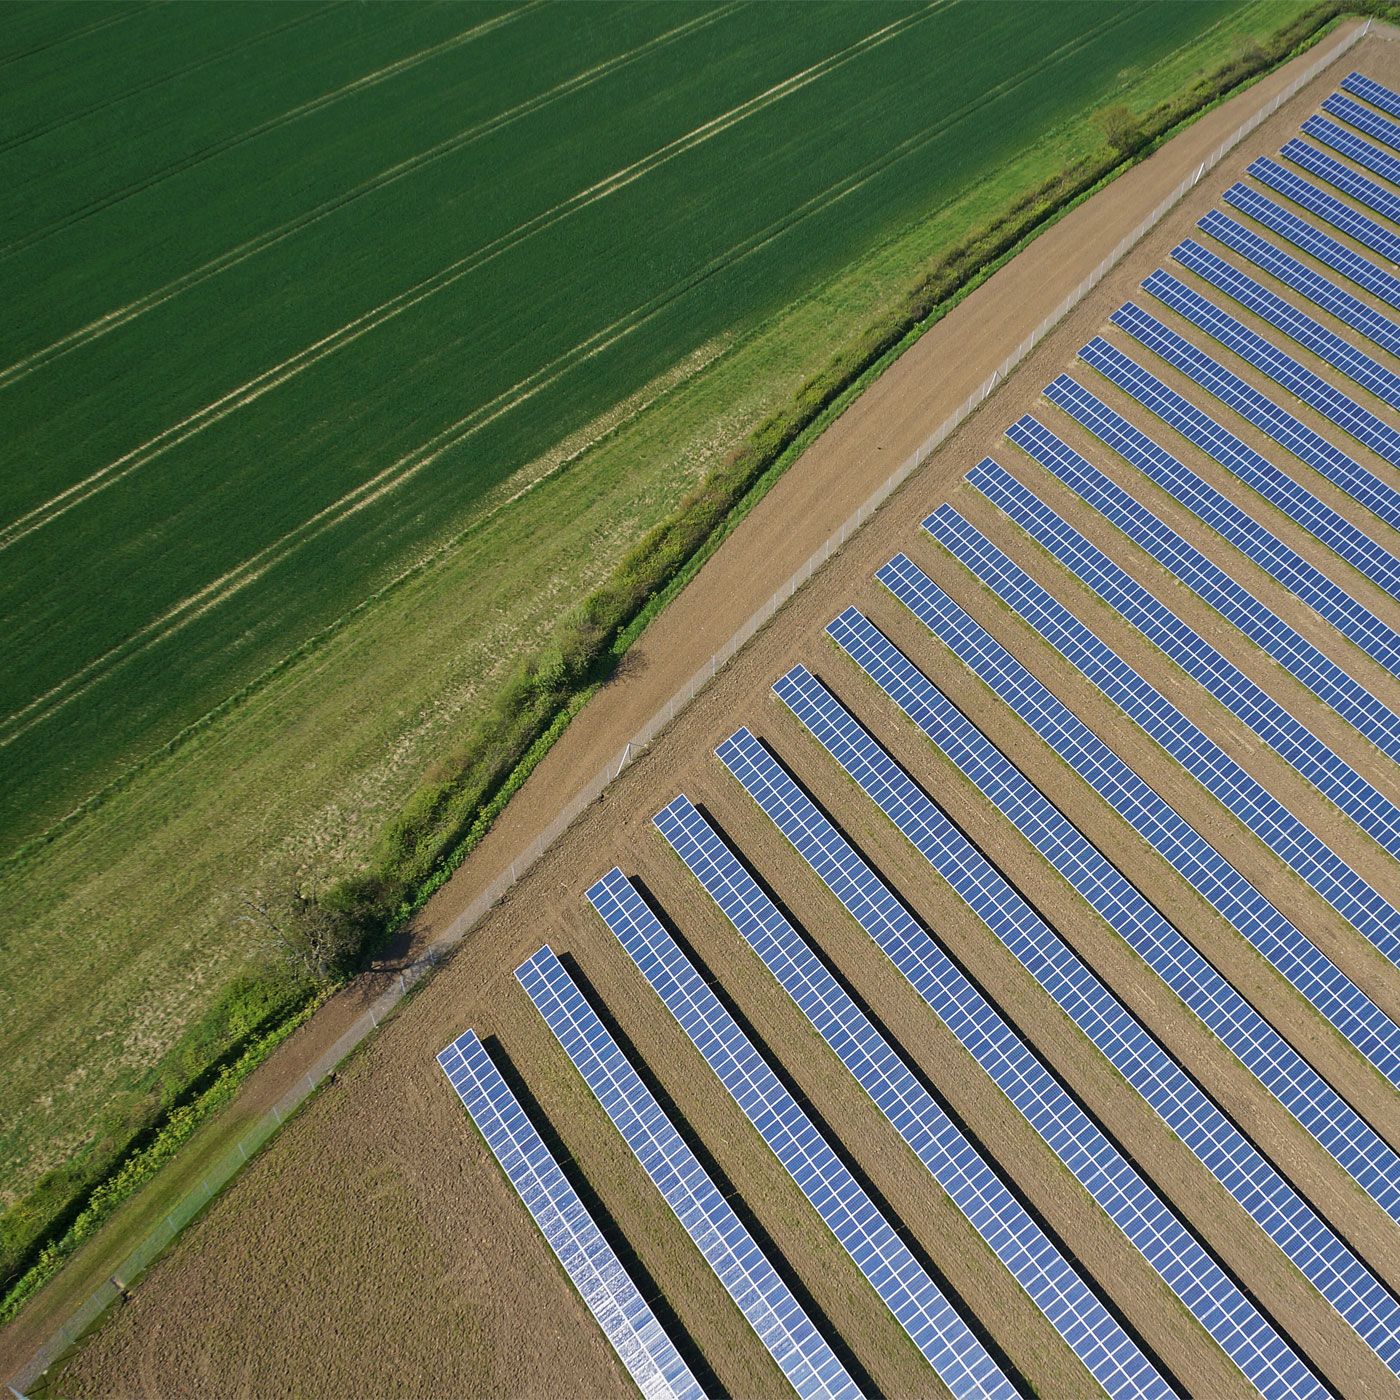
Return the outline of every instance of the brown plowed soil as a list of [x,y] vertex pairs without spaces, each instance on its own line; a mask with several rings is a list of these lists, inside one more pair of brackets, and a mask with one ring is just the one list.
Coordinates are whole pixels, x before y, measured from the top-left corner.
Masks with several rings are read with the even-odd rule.
[[[1334,1388],[1349,1396],[1393,1394],[1394,1380],[990,934],[767,693],[772,680],[800,659],[821,676],[1391,1287],[1400,1288],[1400,1239],[1393,1225],[966,781],[823,639],[822,627],[855,601],[1378,1128],[1397,1139],[1394,1095],[1103,803],[871,580],[872,570],[904,548],[1235,861],[1392,1015],[1400,993],[1391,971],[1342,921],[1042,642],[916,529],[942,500],[952,500],[1195,718],[1379,887],[1395,890],[1394,867],[1273,755],[960,482],[963,472],[990,451],[1163,596],[1360,770],[1399,797],[1393,766],[1000,438],[1256,154],[1274,152],[1351,66],[1400,86],[1400,48],[1372,36],[1229,156],[779,615],[466,940],[452,959],[216,1203],[67,1367],[62,1393],[85,1396],[627,1395],[621,1369],[442,1080],[433,1057],[445,1042],[472,1025],[487,1038],[664,1322],[710,1389],[747,1397],[784,1394],[785,1384],[513,981],[511,971],[544,941],[565,957],[704,1159],[857,1375],[885,1396],[943,1392],[844,1255],[581,897],[586,885],[615,862],[637,879],[897,1224],[1008,1364],[1044,1396],[1086,1396],[1097,1392],[1053,1332],[650,828],[650,815],[683,789],[710,814],[970,1134],[1158,1360],[1190,1395],[1245,1396],[1250,1389],[891,965],[885,961],[710,756],[740,723],[759,733]],[[1287,70],[1230,102],[1056,226],[929,334],[845,414],[773,491],[646,635],[620,679],[599,694],[540,767],[490,836],[419,920],[417,945],[445,927],[749,613],[990,371],[1126,231],[1290,75]],[[1400,705],[1400,687],[1269,580],[1042,403],[1056,428],[1390,703]],[[1379,611],[1384,595],[1120,397],[1113,403]],[[267,1102],[359,1009],[343,997],[280,1054],[249,1090]],[[1323,482],[1308,484],[1393,548],[1400,542]]]

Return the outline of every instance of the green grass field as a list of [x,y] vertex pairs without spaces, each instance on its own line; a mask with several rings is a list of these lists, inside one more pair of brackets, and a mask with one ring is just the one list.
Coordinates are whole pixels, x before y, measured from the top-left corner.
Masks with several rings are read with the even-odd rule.
[[152,1070],[250,957],[236,896],[283,878],[331,877],[354,865],[430,763],[486,709],[502,674],[734,445],[872,320],[940,251],[1099,142],[1082,114],[1111,96],[1143,110],[1297,12],[1285,3],[765,4],[10,6],[0,10],[0,298],[0,396],[7,467],[0,482],[0,851],[15,852],[1,868],[0,1204],[11,1205],[53,1166],[104,1149],[172,1083]]

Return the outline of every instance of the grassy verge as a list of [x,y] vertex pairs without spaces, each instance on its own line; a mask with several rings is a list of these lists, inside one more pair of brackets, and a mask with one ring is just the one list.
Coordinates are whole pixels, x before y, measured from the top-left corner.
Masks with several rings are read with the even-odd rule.
[[[1327,2],[1296,14],[1267,41],[1245,46],[1186,92],[1136,110],[1118,148],[1084,151],[997,213],[989,209],[975,232],[953,243],[877,318],[872,318],[823,369],[803,379],[780,412],[772,413],[622,559],[613,573],[558,624],[504,682],[466,745],[440,763],[384,830],[362,870],[329,890],[324,901],[345,920],[360,947],[370,948],[446,879],[648,621],[689,578],[809,441],[878,372],[1029,238],[1185,123],[1313,41],[1344,11]],[[238,985],[161,1059],[152,1081],[126,1113],[101,1121],[96,1146],[48,1176],[0,1225],[0,1277],[11,1282],[0,1315],[6,1318],[68,1252],[61,1242],[81,1218],[88,1233],[116,1201],[103,1188],[119,1178],[134,1184],[150,1173],[122,1174],[174,1124],[198,1122],[227,1098],[204,1096],[212,1082],[230,1087],[262,1057],[253,1052],[305,1008],[307,988],[258,979]],[[1367,12],[1390,15],[1393,7],[1377,5]]]

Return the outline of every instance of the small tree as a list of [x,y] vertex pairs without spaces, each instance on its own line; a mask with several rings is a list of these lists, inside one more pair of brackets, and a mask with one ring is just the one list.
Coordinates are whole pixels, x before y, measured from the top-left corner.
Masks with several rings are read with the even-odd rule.
[[1099,110],[1093,118],[1094,124],[1112,148],[1122,157],[1130,156],[1144,144],[1144,135],[1139,121],[1125,105],[1118,104]]
[[297,974],[317,982],[326,982],[346,965],[356,946],[357,934],[352,920],[323,906],[314,893],[292,889],[272,896],[266,896],[259,892],[241,897],[243,911],[239,921],[253,925],[264,950]]

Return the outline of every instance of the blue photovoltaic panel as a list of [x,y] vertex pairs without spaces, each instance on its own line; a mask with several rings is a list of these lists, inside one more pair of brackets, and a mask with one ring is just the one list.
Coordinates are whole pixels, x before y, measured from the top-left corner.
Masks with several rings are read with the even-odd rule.
[[1281,235],[1302,250],[1392,306],[1400,309],[1400,278],[1378,266],[1349,247],[1248,186],[1237,182],[1225,190],[1222,197],[1225,202],[1267,228]]
[[798,666],[774,686],[777,695],[1022,964],[1235,1199],[1394,1372],[1400,1373],[1400,1305],[1311,1209],[1241,1135],[1068,946],[1054,933],[806,668]]
[[563,1174],[474,1032],[469,1031],[439,1053],[438,1061],[505,1174],[531,1214],[551,1248],[646,1400],[704,1400],[701,1388]]
[[[1060,376],[1044,391],[1048,400],[1061,408],[1307,604],[1345,636],[1393,673],[1400,664],[1400,636],[1347,592],[1157,444],[1067,376]],[[1119,365],[1121,354],[1100,337],[1080,351],[1085,362],[1131,393],[1145,373],[1129,359],[1130,372]]]
[[[1102,472],[1077,453],[1032,452],[1036,460],[1251,639],[1388,756],[1400,761],[1400,718],[1385,705],[1199,551],[1195,549]],[[1065,377],[1066,392],[1080,387]]]
[[1341,82],[1342,89],[1359,97],[1384,111],[1396,116],[1400,116],[1400,94],[1358,72],[1352,72]]
[[[1353,567],[1394,596],[1400,595],[1400,560],[1205,413],[1124,354],[1098,338],[1080,351],[1084,360],[1270,502]],[[1200,362],[1207,359],[1165,327],[1138,313],[1130,304],[1114,314],[1115,323],[1187,373],[1211,374]],[[1380,510],[1390,509],[1389,488],[1377,481],[1378,491],[1368,494]],[[1357,491],[1366,490],[1367,482],[1352,480]],[[1336,463],[1327,462],[1329,476]]]
[[[1016,687],[1007,681],[997,693],[1154,848],[1246,939],[1266,957],[1392,1084],[1400,1084],[1400,1028],[1269,902],[1264,896],[1118,757],[1091,752],[1080,735],[1071,742],[1059,736],[1068,710],[1022,666]],[[1118,694],[1128,681],[1114,677],[1113,652],[1095,650],[1057,611],[1052,599],[1021,594],[1022,571],[947,504],[924,520],[924,529],[1018,612],[1024,605],[1035,617],[1034,627],[1048,637],[1053,628],[1057,650],[1072,645],[1078,665],[1092,667],[1092,684]],[[1144,684],[1116,703],[1203,784],[1205,747],[1189,750]],[[1309,871],[1314,889],[1323,876]]]
[[[842,837],[747,729],[741,729],[716,750],[721,760],[806,861],[1074,1175],[1264,1396],[1290,1396],[1321,1393],[1317,1380],[1127,1160],[1115,1148],[1017,1034],[909,914],[875,872]],[[848,619],[863,620],[852,610],[829,629],[845,647],[847,639],[833,629]]]
[[[969,474],[967,480],[1184,670],[1392,855],[1400,856],[1400,809],[1138,582],[989,457]],[[1072,468],[1084,463],[1082,458],[1029,414],[1008,429],[1007,436],[1039,462],[1068,459]]]
[[1298,138],[1291,138],[1282,148],[1282,155],[1308,173],[1316,176],[1356,201],[1393,222],[1400,222],[1400,198],[1382,186],[1358,173],[1346,165]]
[[1303,134],[1310,137],[1394,184],[1400,182],[1400,160],[1337,124],[1317,116],[1311,116],[1302,125]]
[[[1318,1140],[1392,1217],[1400,1220],[1400,1158],[1154,907],[977,729],[896,647],[853,607],[828,626],[828,633],[1066,880]],[[901,573],[898,561],[887,567],[897,581]]]
[[1359,103],[1341,94],[1332,94],[1321,104],[1324,111],[1339,118],[1366,135],[1395,150],[1400,150],[1400,127]]
[[518,968],[516,976],[604,1110],[799,1396],[859,1400],[860,1391],[653,1097],[551,949],[547,945]]
[[1400,376],[1356,347],[1193,240],[1187,239],[1173,250],[1174,259],[1358,383],[1394,407],[1400,407]]
[[1400,324],[1388,317],[1238,222],[1219,211],[1213,209],[1197,222],[1200,229],[1314,303],[1392,354],[1400,353]]
[[1157,270],[1141,284],[1153,296],[1177,312],[1394,465],[1400,465],[1400,432],[1258,335],[1165,272]]
[[1400,238],[1373,220],[1272,160],[1262,157],[1253,161],[1246,172],[1267,186],[1394,263],[1400,258]]
[[1016,1400],[1015,1388],[903,1242],[621,871],[615,868],[588,890],[589,900],[761,1136],[953,1395],[974,1400]]
[[659,831],[952,1200],[1109,1395],[1168,1397],[1173,1391],[979,1153],[953,1123],[695,808],[682,796],[653,818]]
[[[1393,961],[1397,955],[1396,911],[1205,735],[949,505],[944,505],[924,522],[926,530],[1083,673],[1085,677],[1176,760],[1304,880]],[[1295,948],[1348,1013],[1333,1022],[1392,1081],[1400,1084],[1400,1029],[1269,904],[1267,912],[1279,919],[1281,938]],[[1263,897],[1231,866],[1230,877],[1259,902],[1246,914],[1231,920],[1244,936],[1250,937],[1262,912]],[[1187,877],[1204,851],[1193,850],[1171,861]],[[1163,846],[1138,825],[1146,816],[1136,807],[1122,814],[1171,860]],[[1365,1029],[1369,1042],[1358,1040],[1358,1027]]]

